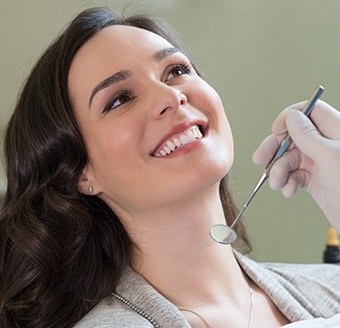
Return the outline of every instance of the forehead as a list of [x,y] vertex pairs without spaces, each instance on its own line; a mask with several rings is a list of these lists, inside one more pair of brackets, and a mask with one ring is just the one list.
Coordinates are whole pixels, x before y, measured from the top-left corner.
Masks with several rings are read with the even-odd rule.
[[115,25],[103,29],[86,42],[78,51],[73,61],[76,64],[88,64],[98,61],[103,62],[107,57],[113,58],[117,62],[126,62],[132,59],[140,58],[144,56],[151,59],[153,53],[162,48],[172,46],[167,40],[156,34],[143,29],[129,26]]

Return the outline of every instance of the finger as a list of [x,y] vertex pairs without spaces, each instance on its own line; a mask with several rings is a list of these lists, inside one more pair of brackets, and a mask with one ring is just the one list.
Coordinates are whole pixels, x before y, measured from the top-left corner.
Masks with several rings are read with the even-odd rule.
[[[253,162],[258,165],[267,164],[271,161],[281,142],[287,135],[287,131],[283,134],[279,135],[273,135],[273,134],[267,137],[263,140],[258,148],[254,151],[253,156]],[[293,142],[289,147],[288,149],[292,149],[294,146]]]
[[270,135],[264,139],[260,145],[254,153],[252,158],[254,163],[258,165],[266,164],[272,159],[273,155],[277,148],[279,144],[279,142],[276,136],[274,135]]
[[319,100],[316,105],[311,114],[311,119],[314,124],[323,136],[330,139],[340,139],[340,113],[334,108],[325,102],[320,100]]
[[[334,108],[322,100],[318,100],[310,116],[310,118],[322,135],[327,138],[334,139],[340,139],[340,113]],[[302,110],[306,102],[305,101],[298,103],[294,104],[288,107],[282,111],[272,125],[272,131],[274,134],[278,134],[282,133],[287,130],[286,125],[286,120],[287,116],[293,111],[298,110]]]
[[289,198],[295,195],[298,189],[302,188],[307,190],[309,189],[310,179],[310,173],[306,171],[302,170],[298,170],[291,173],[287,182],[282,188],[281,191],[283,195],[287,198]]
[[298,148],[306,155],[311,158],[313,158],[316,156],[320,157],[322,151],[328,147],[325,147],[325,142],[328,140],[324,138],[313,124],[305,115],[298,111],[295,111],[286,116],[286,126],[289,134],[296,146]]
[[304,101],[291,105],[283,110],[277,117],[274,121],[271,128],[272,128],[272,132],[277,135],[287,132],[286,123],[286,119],[287,115],[293,111],[299,110],[299,111],[303,109],[303,108],[306,103],[306,101]]
[[278,190],[282,188],[287,182],[289,178],[291,173],[299,168],[301,163],[301,159],[300,152],[296,149],[292,149],[291,151],[287,152],[284,156],[277,160],[270,170],[269,177],[269,183],[270,187],[274,190]]
[[[257,165],[268,164],[273,158],[280,145],[282,140],[287,136],[287,132],[282,135],[276,136],[278,135],[271,135],[265,138],[257,149],[254,151],[253,156],[253,162]],[[292,142],[288,149],[289,150],[293,149],[296,146]]]

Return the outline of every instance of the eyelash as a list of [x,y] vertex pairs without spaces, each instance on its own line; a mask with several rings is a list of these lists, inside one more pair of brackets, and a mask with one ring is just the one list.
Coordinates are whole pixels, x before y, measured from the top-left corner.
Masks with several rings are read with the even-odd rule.
[[[102,112],[104,114],[115,108],[116,108],[131,100],[135,99],[136,97],[131,90],[120,90],[119,92],[115,94],[113,98],[105,107]],[[169,69],[168,76],[172,73],[177,70],[177,71],[182,70],[181,74],[174,76],[173,78],[179,77],[183,75],[190,74],[192,69],[192,65],[189,63],[184,61],[174,65]],[[113,106],[118,99],[123,97],[128,97],[128,99],[123,101],[118,105],[113,107]],[[165,81],[168,82],[167,78]]]
[[[192,69],[192,65],[189,63],[185,61],[184,61],[182,62],[181,62],[172,66],[170,70],[168,75],[176,70],[180,70],[179,69],[183,70],[184,74],[190,74]],[[183,75],[181,74],[182,75],[177,75],[179,76]]]
[[[120,91],[116,93],[111,101],[107,104],[102,112],[104,114],[112,109],[113,109],[120,106],[128,101],[135,99],[136,97],[132,92],[131,90],[120,90]],[[114,103],[123,97],[128,97],[128,99],[124,101],[120,102],[122,103],[118,105],[113,107]]]

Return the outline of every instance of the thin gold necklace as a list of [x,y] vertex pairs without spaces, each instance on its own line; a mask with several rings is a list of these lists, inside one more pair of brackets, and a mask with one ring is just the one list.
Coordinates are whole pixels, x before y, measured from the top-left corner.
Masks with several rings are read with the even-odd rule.
[[[251,303],[249,315],[248,319],[248,323],[247,328],[251,328],[251,324],[254,310],[254,302],[255,304],[254,294],[252,289],[249,284],[248,287]],[[187,312],[191,313],[195,315],[205,324],[206,328],[212,328],[208,322],[198,313],[194,311],[189,309],[180,308],[178,309],[182,312]]]

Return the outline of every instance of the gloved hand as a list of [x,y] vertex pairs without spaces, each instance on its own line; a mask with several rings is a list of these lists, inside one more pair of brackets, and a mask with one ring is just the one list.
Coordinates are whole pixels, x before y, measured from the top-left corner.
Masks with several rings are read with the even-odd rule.
[[253,160],[255,164],[267,164],[272,158],[278,145],[288,131],[293,141],[289,151],[274,164],[270,172],[269,183],[270,187],[275,190],[281,189],[284,196],[292,197],[299,188],[307,190],[312,196],[333,226],[340,232],[340,113],[328,104],[322,101],[318,100],[309,118],[299,111],[304,106],[305,102],[295,104],[282,111],[272,125],[273,134],[267,137],[253,154]]

